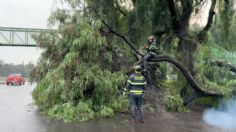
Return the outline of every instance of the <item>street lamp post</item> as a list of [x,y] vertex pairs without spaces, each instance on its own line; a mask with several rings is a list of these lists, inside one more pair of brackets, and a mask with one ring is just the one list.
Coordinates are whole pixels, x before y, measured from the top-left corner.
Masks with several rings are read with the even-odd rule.
[[23,71],[24,65],[24,61],[22,61],[22,69],[21,74],[23,77]]

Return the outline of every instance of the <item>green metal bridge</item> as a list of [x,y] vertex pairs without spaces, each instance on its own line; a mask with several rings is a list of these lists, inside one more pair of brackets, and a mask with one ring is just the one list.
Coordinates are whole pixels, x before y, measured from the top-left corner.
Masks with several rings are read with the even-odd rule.
[[55,30],[48,29],[44,29],[28,28],[22,28],[4,27],[0,27],[0,46],[17,46],[30,47],[34,47],[38,46],[36,41],[32,38],[32,35],[39,35],[41,33],[46,33],[55,32]]

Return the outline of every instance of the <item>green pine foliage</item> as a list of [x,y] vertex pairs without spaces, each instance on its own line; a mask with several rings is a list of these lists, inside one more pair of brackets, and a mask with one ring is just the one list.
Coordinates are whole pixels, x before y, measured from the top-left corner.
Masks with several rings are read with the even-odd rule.
[[[128,110],[128,101],[126,97],[121,96],[121,90],[126,80],[126,76],[121,72],[111,70],[111,66],[113,62],[112,57],[112,52],[106,50],[106,41],[100,34],[98,29],[101,25],[101,21],[96,21],[91,25],[81,16],[80,20],[76,23],[62,26],[60,31],[63,35],[60,41],[48,46],[45,50],[38,64],[36,72],[38,73],[37,79],[38,81],[36,89],[33,92],[33,97],[37,105],[42,108],[46,115],[69,122],[70,121],[85,121],[95,117],[109,117],[113,116],[118,112],[124,112]],[[63,54],[60,53],[64,46],[67,48],[67,52]]]
[[[223,86],[230,86],[226,84],[230,82],[231,82],[231,85],[235,77],[235,73],[231,72],[230,71],[227,67],[220,67],[210,64],[210,62],[218,61],[222,61],[229,64],[234,65],[236,64],[235,59],[236,55],[231,52],[228,51],[223,48],[216,45],[208,44],[210,45],[204,46],[199,46],[199,49],[197,53],[196,69],[198,70],[200,74],[198,75],[204,75],[201,77],[197,77],[202,79],[199,81],[211,81]],[[233,88],[232,86],[231,90]]]
[[[219,67],[215,65],[210,64],[210,62],[213,62],[217,60],[223,61],[226,63],[232,64],[232,65],[236,64],[235,62],[235,58],[236,56],[231,52],[230,52],[219,46],[214,44],[207,44],[209,45],[199,46],[198,52],[196,54],[196,58],[195,67],[198,72],[198,73],[195,77],[195,78],[198,82],[205,90],[212,91],[223,94],[226,98],[230,97],[232,96],[232,92],[235,88],[235,73],[231,72],[227,67]],[[216,106],[218,102],[219,101],[214,98],[209,98],[201,98],[195,101],[195,104],[206,105],[211,105]]]
[[173,111],[182,112],[186,110],[183,105],[183,100],[181,96],[180,97],[181,93],[182,89],[183,91],[183,88],[184,90],[187,84],[186,81],[182,80],[183,81],[175,80],[167,80],[163,82],[164,92],[164,105],[166,110],[169,111]]
[[182,112],[186,111],[186,109],[183,105],[183,99],[179,96],[181,95],[167,95],[165,98],[165,107],[167,111],[173,111]]

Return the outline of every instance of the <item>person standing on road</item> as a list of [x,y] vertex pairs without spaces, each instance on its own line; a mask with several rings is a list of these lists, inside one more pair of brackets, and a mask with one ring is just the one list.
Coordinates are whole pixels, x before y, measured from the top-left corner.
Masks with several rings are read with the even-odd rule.
[[125,89],[127,89],[129,90],[130,100],[131,118],[132,118],[131,123],[134,124],[135,118],[136,117],[135,112],[135,110],[136,106],[140,115],[140,122],[143,123],[144,123],[143,116],[142,105],[143,99],[143,95],[146,85],[146,81],[144,77],[141,73],[141,67],[137,65],[137,66],[134,67],[135,73],[131,74],[128,79],[127,82]]

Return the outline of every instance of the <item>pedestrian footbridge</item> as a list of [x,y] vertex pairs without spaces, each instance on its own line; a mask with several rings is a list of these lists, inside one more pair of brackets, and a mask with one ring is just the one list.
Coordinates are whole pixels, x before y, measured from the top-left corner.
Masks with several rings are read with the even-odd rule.
[[30,47],[34,47],[38,46],[37,42],[33,39],[33,36],[41,34],[45,34],[53,32],[57,31],[56,30],[46,29],[26,28],[22,28],[6,27],[1,27],[0,25],[0,46],[17,46]]

